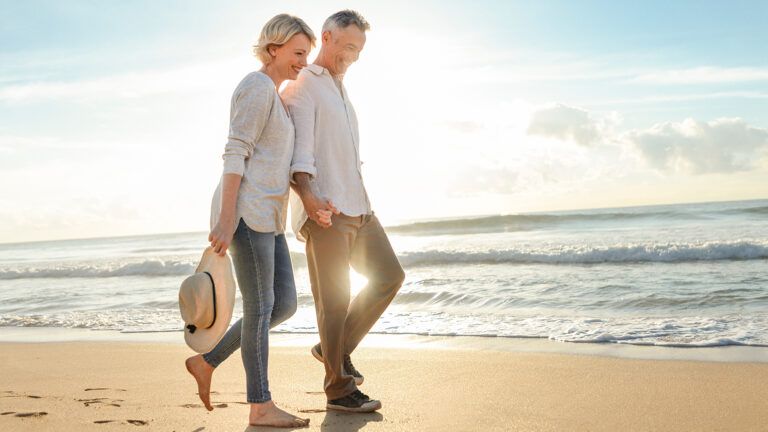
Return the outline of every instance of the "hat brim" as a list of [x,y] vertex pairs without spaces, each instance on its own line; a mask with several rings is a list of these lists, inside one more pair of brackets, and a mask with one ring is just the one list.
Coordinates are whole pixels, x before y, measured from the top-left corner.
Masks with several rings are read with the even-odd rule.
[[211,328],[197,328],[193,334],[185,326],[184,331],[185,342],[193,351],[200,353],[206,353],[211,351],[222,338],[229,326],[233,312],[235,300],[236,283],[233,275],[231,261],[228,255],[220,256],[214,252],[210,246],[205,250],[195,273],[206,272],[211,273],[215,286],[216,306],[217,316]]

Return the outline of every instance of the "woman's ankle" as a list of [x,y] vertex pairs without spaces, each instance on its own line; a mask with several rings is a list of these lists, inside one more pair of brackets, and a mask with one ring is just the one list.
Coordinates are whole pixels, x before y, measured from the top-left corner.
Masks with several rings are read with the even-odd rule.
[[277,407],[271,399],[263,402],[254,403],[250,403],[251,413],[256,414],[265,413]]

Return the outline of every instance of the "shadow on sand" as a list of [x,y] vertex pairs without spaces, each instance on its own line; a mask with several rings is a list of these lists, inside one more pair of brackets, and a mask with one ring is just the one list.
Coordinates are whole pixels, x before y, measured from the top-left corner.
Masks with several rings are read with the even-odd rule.
[[[336,432],[356,432],[363,428],[368,422],[379,422],[383,420],[383,416],[379,412],[361,414],[357,413],[327,412],[321,424],[321,431]],[[281,428],[248,426],[244,432],[271,432],[295,430],[298,431],[307,429],[305,428]]]
[[383,415],[377,412],[361,414],[359,413],[354,413],[332,412],[328,411],[321,425],[321,431],[355,432],[358,431],[370,422],[379,422],[383,420]]

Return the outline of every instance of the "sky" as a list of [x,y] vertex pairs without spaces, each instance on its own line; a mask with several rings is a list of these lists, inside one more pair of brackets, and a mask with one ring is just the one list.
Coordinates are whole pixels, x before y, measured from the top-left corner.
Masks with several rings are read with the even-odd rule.
[[232,91],[244,75],[261,67],[250,51],[264,23],[279,12],[300,16],[318,33],[326,16],[342,8],[355,8],[372,23],[365,49],[343,79],[359,117],[364,179],[375,211],[385,224],[436,218],[657,204],[768,198],[768,17],[767,1],[648,1],[642,2],[574,1],[296,1],[274,2],[236,1],[1,1],[0,32],[0,243],[208,230],[211,196],[220,178]]

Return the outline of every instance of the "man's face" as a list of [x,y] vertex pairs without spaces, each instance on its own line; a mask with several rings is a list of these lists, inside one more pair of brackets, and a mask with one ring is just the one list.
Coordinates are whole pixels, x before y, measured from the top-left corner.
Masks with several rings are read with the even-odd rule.
[[328,54],[330,58],[330,64],[328,68],[332,75],[344,75],[348,67],[358,59],[366,41],[366,37],[364,32],[354,25],[350,25],[345,28],[339,28],[329,31],[323,33],[323,43],[328,49]]

